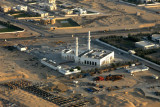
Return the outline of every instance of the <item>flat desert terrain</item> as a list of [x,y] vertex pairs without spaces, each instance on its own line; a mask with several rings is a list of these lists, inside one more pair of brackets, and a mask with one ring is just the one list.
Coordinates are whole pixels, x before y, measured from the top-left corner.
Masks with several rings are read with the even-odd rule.
[[[85,16],[71,17],[79,24],[83,26],[83,28],[81,29],[64,29],[64,32],[68,33],[81,32],[87,32],[88,30],[92,31],[101,30],[126,29],[130,28],[131,29],[138,28],[141,26],[145,27],[149,26],[146,24],[155,24],[160,23],[157,21],[160,21],[160,15],[157,14],[153,12],[152,13],[147,11],[148,10],[142,9],[145,7],[138,7],[124,4],[124,3],[117,2],[119,0],[116,0],[76,0],[63,0],[65,1],[64,3],[72,4],[75,6],[83,7],[84,8],[90,10],[98,11],[100,14],[101,15]],[[60,30],[56,30],[55,33],[61,33]],[[137,15],[137,13],[140,13],[140,15]],[[116,2],[112,2],[115,1],[117,1]]]

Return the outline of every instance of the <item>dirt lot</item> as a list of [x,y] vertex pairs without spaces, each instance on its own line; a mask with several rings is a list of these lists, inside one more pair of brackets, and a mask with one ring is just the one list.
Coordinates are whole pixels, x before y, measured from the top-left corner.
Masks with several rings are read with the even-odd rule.
[[[123,70],[118,70],[112,71],[109,73],[105,73],[98,75],[96,75],[93,77],[92,76],[88,78],[76,79],[80,82],[79,84],[86,82],[91,82],[91,84],[94,77],[98,76],[102,76],[105,77],[105,76],[110,74],[112,75],[116,75],[121,74],[126,76],[121,80],[115,81],[99,81],[95,83],[105,86],[104,90],[101,91],[97,93],[92,94],[92,93],[84,91],[84,89],[88,87],[87,85],[85,86],[79,86],[79,89],[75,88],[78,89],[75,91],[82,93],[87,96],[91,97],[95,97],[100,100],[98,102],[97,100],[96,106],[92,106],[94,107],[98,106],[113,107],[118,107],[116,106],[125,107],[151,107],[153,103],[155,107],[159,107],[158,106],[160,103],[159,101],[152,99],[147,98],[143,95],[145,94],[138,89],[142,87],[148,86],[148,84],[158,83],[159,79],[158,82],[151,78],[152,74],[158,74],[158,75],[160,74],[152,70],[136,73],[135,72],[135,76],[132,76],[124,70],[122,69]],[[127,87],[122,89],[114,90],[108,92],[106,91],[106,87],[115,87],[115,86],[119,87],[119,88],[127,86]]]
[[[85,27],[82,29],[62,30],[58,30],[54,33],[60,33],[81,32],[85,32],[89,30],[93,31],[99,29],[99,30],[108,29],[116,29],[132,27],[136,27],[140,24],[151,22],[155,22],[156,20],[160,20],[160,18],[157,14],[147,13],[146,12],[136,8],[121,4],[112,2],[109,0],[69,0],[65,0],[66,2],[84,6],[85,8],[89,8],[100,12],[103,14],[108,14],[108,16],[98,16],[76,17],[72,18],[77,21]],[[118,107],[116,106],[125,107],[159,107],[160,103],[159,101],[153,99],[149,99],[145,97],[143,93],[136,89],[138,87],[142,87],[146,84],[151,84],[158,81],[151,79],[146,78],[153,74],[160,75],[159,73],[152,70],[140,73],[136,73],[134,77],[130,75],[123,70],[116,70],[105,74],[101,74],[101,76],[105,76],[110,74],[124,74],[125,78],[119,81],[114,81],[116,82],[111,81],[105,82],[106,81],[98,82],[106,87],[115,86],[130,86],[130,88],[115,91],[107,92],[106,89],[102,92],[97,94],[91,94],[83,90],[84,87],[75,87],[72,82],[71,91],[75,91],[75,93],[82,94],[87,97],[91,98],[92,97],[97,97],[100,101],[90,107]],[[50,76],[50,80],[53,84],[57,85],[61,79],[66,84],[73,81],[66,80],[66,78],[60,78],[62,75],[42,65],[37,59],[30,55],[26,53],[21,52],[14,50],[15,51],[10,51],[1,47],[0,48],[0,69],[1,71],[0,78],[1,76],[0,83],[17,79],[25,79],[30,80],[34,82],[42,82],[46,84],[49,80],[46,78]],[[43,99],[25,91],[19,89],[15,90],[8,90],[4,87],[0,86],[0,97],[15,103],[19,103],[31,107],[45,107],[56,106],[51,103]],[[32,39],[34,40],[22,41],[14,41],[0,42],[0,46],[6,46],[10,45],[21,44],[29,46],[30,45],[48,45],[58,49],[54,43],[60,40],[53,39],[47,40],[49,39]],[[38,33],[32,31],[24,27],[26,30],[26,32],[20,34],[20,37],[38,35]],[[4,34],[0,35],[2,39],[3,38],[17,37],[17,34]],[[77,81],[84,82],[88,82],[92,81],[93,76],[88,78],[81,79]],[[71,38],[63,38],[64,41],[69,44]],[[143,14],[140,16],[136,16],[137,10]],[[67,93],[61,93],[67,96],[71,95]],[[111,18],[110,14],[114,14]],[[60,43],[59,46],[63,46]],[[123,58],[118,58],[121,59]],[[95,75],[98,76],[100,75]]]
[[[64,28],[63,32],[67,33],[80,32],[85,32],[89,30],[93,31],[97,30],[101,30],[110,29],[110,30],[115,29],[136,28],[143,24],[148,23],[156,23],[159,19],[160,21],[160,17],[158,14],[147,12],[146,10],[142,10],[133,6],[132,6],[117,2],[114,2],[110,0],[75,0],[65,0],[64,4],[65,3],[68,3],[73,4],[76,6],[81,6],[87,9],[89,9],[97,11],[101,13],[101,15],[95,16],[91,16],[73,17],[73,19],[85,28],[79,29],[69,29],[65,30]],[[140,12],[141,15],[139,16],[136,15],[137,12]],[[61,33],[61,31],[59,30],[54,31],[57,33]],[[118,0],[113,0],[116,1]]]
[[[59,77],[63,76],[58,73],[55,72],[47,67],[42,66],[39,62],[30,55],[26,53],[21,52],[14,50],[15,51],[10,51],[1,47],[0,50],[0,61],[1,77],[0,82],[9,81],[22,78],[25,79],[30,80],[36,83],[41,81],[47,85],[49,81],[50,82],[55,86],[59,83],[63,81],[63,83],[67,84],[73,82],[65,79],[67,78],[59,78]],[[156,72],[151,70],[152,71],[143,72],[135,74],[135,77],[133,77],[127,73],[123,70],[118,70],[108,73],[101,74],[99,75],[105,76],[110,74],[124,74],[125,78],[119,81],[114,81],[116,82],[111,81],[105,82],[106,81],[98,82],[106,87],[115,86],[130,86],[131,88],[115,91],[108,92],[105,90],[104,92],[96,94],[89,94],[88,92],[84,91],[83,86],[82,88],[78,88],[73,85],[67,85],[71,90],[75,91],[75,94],[83,93],[86,97],[96,97],[100,98],[100,102],[104,102],[96,105],[101,105],[101,107],[103,103],[105,106],[111,106],[115,107],[118,105],[126,106],[141,107],[146,106],[150,107],[150,103],[151,104],[155,103],[155,107],[160,103],[158,101],[145,98],[143,94],[140,92],[134,89],[135,88],[141,83],[143,84],[144,82],[149,83],[152,81],[144,77],[152,75],[152,73],[158,75],[160,74]],[[0,94],[0,97],[8,100],[14,103],[19,104],[19,103],[30,107],[34,105],[41,107],[47,107],[52,105],[53,104],[43,99],[32,94],[19,89],[15,90],[5,91],[7,89],[3,87],[0,87],[0,91],[4,93],[5,94]],[[56,45],[55,44],[57,40],[53,39],[48,40],[46,39],[35,39],[37,40],[23,41],[18,41],[14,42],[10,41],[6,42],[1,42],[1,45],[11,45],[20,43],[28,46],[31,45],[39,46],[40,44],[44,46],[48,45],[48,46],[56,48],[64,47],[63,46],[62,44]],[[74,38],[65,38],[66,42],[73,47]],[[91,81],[93,77],[88,77],[90,78],[86,78],[78,80],[78,81],[83,82],[89,82]],[[70,96],[69,92],[65,92],[67,93],[60,93],[60,95],[62,94],[66,96]],[[81,44],[82,43],[86,43],[86,40],[80,39],[80,46]],[[47,77],[51,77],[49,78],[47,80]],[[99,47],[93,46],[97,48]],[[114,104],[113,102],[114,99]]]

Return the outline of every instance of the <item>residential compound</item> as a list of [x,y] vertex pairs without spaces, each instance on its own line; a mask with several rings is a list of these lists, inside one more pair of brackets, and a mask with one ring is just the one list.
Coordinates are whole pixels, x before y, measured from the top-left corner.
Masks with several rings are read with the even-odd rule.
[[[144,3],[155,2],[159,0],[157,0],[132,0],[139,3]],[[131,0],[122,0],[125,1],[133,1]]]
[[114,51],[102,50],[90,49],[90,30],[88,33],[88,50],[82,52],[81,50],[79,53],[78,44],[78,38],[76,38],[76,49],[74,50],[70,49],[66,49],[62,50],[61,55],[63,59],[68,60],[75,61],[76,63],[80,63],[86,65],[96,66],[100,66],[104,65],[109,64],[114,60]]

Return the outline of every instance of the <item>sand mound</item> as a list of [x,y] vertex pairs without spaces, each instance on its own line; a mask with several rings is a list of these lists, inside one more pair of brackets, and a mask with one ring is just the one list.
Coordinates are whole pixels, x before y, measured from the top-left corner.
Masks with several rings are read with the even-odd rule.
[[4,102],[0,101],[0,107],[3,107],[3,103]]
[[105,100],[104,101],[103,99],[101,104],[104,106],[107,104]]
[[68,90],[68,88],[65,84],[61,83],[57,84],[57,85],[56,89],[60,91],[64,92]]
[[127,99],[121,96],[118,96],[113,94],[105,97],[106,105],[110,105],[116,107],[135,107],[135,105],[130,101],[128,100],[130,99]]
[[8,71],[4,73],[2,72],[1,71],[0,78],[1,76],[0,81],[4,81],[14,79],[28,78],[30,77],[26,74],[24,73],[22,73],[19,71]]
[[94,97],[93,96],[92,101],[94,104],[99,104],[100,103],[100,99],[98,97]]
[[125,102],[121,104],[120,107],[135,107],[135,105],[131,102]]
[[10,98],[13,102],[18,104],[22,104],[28,107],[58,107],[53,103],[49,102],[43,99],[32,94],[22,90],[18,89],[17,90],[11,91],[10,92],[5,94],[5,96],[11,97]]

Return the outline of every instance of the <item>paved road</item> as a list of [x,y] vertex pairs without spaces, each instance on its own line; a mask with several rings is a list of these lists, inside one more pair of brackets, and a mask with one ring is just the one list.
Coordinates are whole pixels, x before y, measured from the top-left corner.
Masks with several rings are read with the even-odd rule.
[[151,68],[157,71],[160,71],[160,65],[158,65],[154,63],[144,59],[136,56],[137,55],[132,55],[127,52],[120,49],[116,48],[113,46],[105,45],[102,43],[95,40],[92,42],[95,43],[95,44],[105,48],[107,48],[105,49],[109,48],[117,53],[123,53],[123,56],[125,56],[131,59],[135,59],[133,60],[137,59],[138,60],[145,65],[146,65]]
[[[86,37],[88,35],[87,32],[83,33],[65,34],[55,34],[52,32],[40,30],[40,28],[39,27],[35,27],[34,25],[31,26],[27,24],[25,23],[21,23],[24,24],[29,27],[30,26],[30,28],[35,31],[43,35],[49,35],[47,36],[42,36],[44,37],[39,36],[39,37],[34,36],[30,37],[14,38],[10,38],[6,39],[9,41],[22,40],[28,40],[36,38],[37,39],[41,39],[45,38],[45,39],[49,38],[47,39],[54,38],[58,38],[71,37],[71,35],[73,35],[77,37]],[[150,32],[148,28],[142,28],[144,29],[139,29],[123,30],[115,30],[106,32],[100,31],[91,32],[91,36],[97,38],[104,36],[115,35],[122,35],[123,37],[123,34],[127,34],[126,35],[130,33],[130,34],[135,33],[149,32],[148,33]],[[4,41],[4,39],[0,39],[0,41]],[[160,29],[156,31],[158,31],[159,33]]]
[[[150,13],[157,14],[155,10],[153,10],[143,7],[145,6],[139,6],[133,5],[126,3],[122,2],[118,2],[116,3],[123,4],[130,6],[135,7],[141,10],[144,10]],[[158,15],[160,15],[159,13]]]

